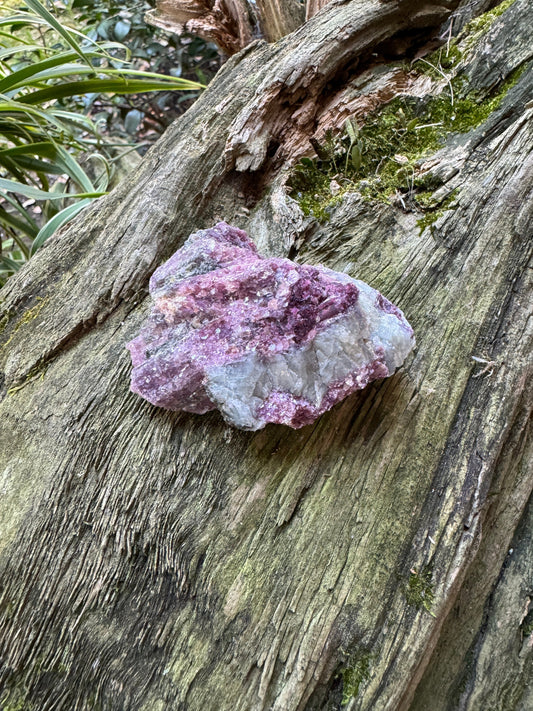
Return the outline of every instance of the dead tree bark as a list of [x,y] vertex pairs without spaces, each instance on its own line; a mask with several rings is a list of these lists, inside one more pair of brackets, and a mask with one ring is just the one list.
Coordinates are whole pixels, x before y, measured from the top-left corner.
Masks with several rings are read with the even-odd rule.
[[[134,175],[50,241],[0,292],[0,681],[2,708],[36,710],[323,710],[336,708],[413,711],[493,708],[524,711],[531,705],[532,630],[531,519],[533,366],[532,267],[533,172],[531,2],[517,0],[466,29],[457,46],[459,86],[441,65],[428,76],[407,63],[437,41],[451,44],[473,3],[365,0],[333,2],[299,29],[273,45],[257,41],[227,62],[203,96],[165,134]],[[249,230],[263,252],[344,270],[381,290],[404,310],[417,335],[418,349],[396,376],[371,386],[300,431],[272,425],[257,434],[230,430],[216,413],[201,417],[157,410],[128,391],[130,364],[124,344],[136,334],[148,308],[147,284],[150,273],[196,229],[209,226],[219,217]],[[412,97],[421,119],[431,97],[445,97],[452,116],[462,106],[451,92],[474,91],[480,110],[476,127],[450,133],[415,165],[409,189],[383,199],[365,197],[362,184],[333,201],[327,223],[305,215],[285,187],[298,156],[313,154],[308,140],[342,128],[348,115],[362,125],[399,93]],[[415,171],[434,205],[424,221],[413,202]]]
[[[145,15],[148,22],[165,30],[179,34],[186,32],[198,35],[217,44],[224,54],[231,55],[239,51],[256,39],[261,38],[271,42],[279,39],[300,26],[306,17],[304,4],[297,0],[158,0],[155,10],[150,11]],[[313,6],[311,13],[315,14],[319,7]]]

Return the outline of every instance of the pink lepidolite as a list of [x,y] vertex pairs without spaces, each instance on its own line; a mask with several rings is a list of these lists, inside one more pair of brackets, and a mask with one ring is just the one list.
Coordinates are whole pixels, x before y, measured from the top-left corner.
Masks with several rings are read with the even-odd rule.
[[367,284],[320,266],[300,265],[284,258],[262,258],[245,232],[222,222],[213,228],[192,234],[181,249],[153,273],[149,284],[154,306],[138,337],[128,343],[133,365],[131,389],[156,406],[202,414],[217,407],[228,422],[239,428],[255,430],[272,421],[297,428],[309,423],[351,393],[393,373],[414,346],[413,332],[400,310]]

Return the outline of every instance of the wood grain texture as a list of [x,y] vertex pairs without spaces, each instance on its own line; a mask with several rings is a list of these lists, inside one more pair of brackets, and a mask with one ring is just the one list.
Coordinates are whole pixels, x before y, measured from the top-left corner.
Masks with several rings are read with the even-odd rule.
[[[493,89],[492,63],[503,68],[498,83],[519,66],[525,70],[488,120],[468,134],[450,135],[444,148],[429,159],[443,195],[455,198],[431,228],[420,231],[416,215],[393,205],[365,202],[358,193],[347,194],[324,226],[304,217],[282,188],[287,176],[283,150],[295,130],[312,134],[308,96],[331,95],[362,72],[380,72],[368,58],[388,39],[412,30],[433,35],[459,4],[362,1],[333,4],[277,45],[256,42],[228,61],[208,90],[150,151],[134,175],[51,240],[0,293],[0,686],[6,711],[20,701],[30,710],[323,710],[340,708],[347,671],[362,678],[346,709],[427,709],[427,694],[438,688],[440,708],[476,708],[479,698],[490,705],[504,683],[516,711],[527,709],[528,635],[515,657],[518,663],[486,684],[486,664],[502,639],[511,648],[525,628],[527,537],[532,525],[525,508],[531,493],[532,325],[533,122],[531,60],[512,39],[532,20],[528,0],[517,0],[479,42],[466,68],[481,97]],[[130,363],[124,344],[136,334],[149,306],[147,284],[150,273],[194,231],[219,217],[249,229],[264,252],[343,270],[379,289],[401,307],[416,330],[418,349],[396,376],[370,386],[301,431],[271,425],[256,434],[231,430],[216,413],[200,417],[157,410],[128,391]],[[412,588],[425,579],[433,597],[429,614],[417,601]],[[498,363],[491,376],[474,377],[483,369],[471,356],[484,357]],[[515,635],[497,632],[502,618],[520,628]],[[461,625],[471,610],[472,628]],[[518,551],[510,566],[508,548]]]
[[305,7],[299,0],[214,0],[158,0],[155,10],[150,11],[145,15],[148,22],[165,30],[179,34],[188,33],[198,35],[217,44],[222,52],[230,56],[243,49],[255,39],[264,39],[272,43],[296,29],[305,21]]
[[306,4],[306,21],[318,13],[321,9],[327,5],[330,0],[309,0]]

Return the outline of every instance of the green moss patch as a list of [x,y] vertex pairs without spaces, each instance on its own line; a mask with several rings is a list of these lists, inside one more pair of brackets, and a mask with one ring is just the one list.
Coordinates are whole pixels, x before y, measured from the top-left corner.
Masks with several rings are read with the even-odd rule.
[[7,326],[11,317],[11,313],[10,312],[6,312],[1,318],[0,316],[0,335],[1,335],[3,331],[7,328]]
[[[39,314],[47,302],[47,299],[38,297],[34,306],[26,311],[16,323],[12,333],[10,337],[2,347],[5,348],[11,341],[18,330],[24,325],[34,320]],[[8,312],[0,322],[0,334],[7,326],[10,319],[10,315]]]
[[431,608],[434,600],[433,585],[432,581],[433,575],[432,567],[428,564],[419,573],[415,570],[411,570],[404,592],[405,598],[408,604],[414,607],[418,610],[424,610],[433,615]]
[[32,368],[28,372],[24,378],[23,382],[19,382],[8,389],[8,395],[12,395],[21,389],[30,382],[40,377],[41,380],[43,380],[45,375],[47,366],[44,361],[40,361]]
[[365,683],[369,679],[373,656],[367,652],[362,654],[354,655],[346,666],[342,670],[340,674],[343,682],[341,705],[346,705],[350,700],[358,695],[361,684]]
[[521,624],[521,628],[522,638],[528,637],[533,634],[533,607],[528,613],[524,619]]
[[463,57],[463,53],[459,48],[456,42],[454,41],[437,49],[432,53],[418,60],[416,67],[417,71],[439,81],[453,73],[455,73],[456,69]]
[[[329,135],[321,146],[313,142],[317,158],[302,158],[289,180],[290,196],[297,200],[305,215],[311,215],[321,222],[327,220],[333,206],[339,203],[346,192],[357,191],[366,199],[389,203],[394,198],[408,208],[423,212],[425,207],[418,195],[439,186],[430,186],[417,174],[419,161],[441,148],[450,133],[466,133],[483,123],[500,104],[507,92],[516,83],[525,66],[516,70],[491,96],[483,97],[465,91],[464,76],[451,77],[440,93],[422,99],[401,95],[367,117],[365,125],[359,128],[353,120],[346,121],[344,133],[336,138]],[[442,52],[438,59],[438,74],[441,81],[446,74],[441,70],[445,61]],[[460,59],[460,53],[453,51],[447,58],[453,67]],[[426,60],[425,69],[433,63]]]
[[6,691],[0,698],[0,711],[34,711],[35,708],[33,704],[26,700],[26,695],[24,691],[20,689],[14,689],[16,690]]
[[46,299],[38,297],[34,306],[26,311],[19,320],[15,328],[15,332],[22,326],[30,322],[36,318],[46,303]]
[[418,203],[425,211],[423,216],[417,220],[417,224],[420,230],[421,235],[428,226],[433,234],[433,225],[440,217],[444,215],[447,210],[451,209],[457,190],[454,190],[447,198],[436,205],[432,198],[433,194],[429,191],[422,192],[417,194],[416,199]]
[[516,0],[505,0],[494,8],[477,17],[473,18],[464,28],[461,35],[467,37],[466,47],[469,48],[475,45],[484,34],[489,30],[496,18],[502,15]]

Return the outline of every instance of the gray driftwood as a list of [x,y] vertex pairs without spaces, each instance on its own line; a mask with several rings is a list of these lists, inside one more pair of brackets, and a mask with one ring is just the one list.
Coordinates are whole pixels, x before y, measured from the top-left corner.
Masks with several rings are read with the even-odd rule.
[[[329,126],[341,128],[347,112],[360,118],[398,91],[438,91],[427,77],[415,79],[386,52],[413,56],[426,43],[460,29],[473,3],[356,0],[332,3],[293,34],[272,45],[257,41],[227,62],[207,91],[146,156],[137,172],[48,243],[0,293],[0,685],[2,710],[282,711],[339,709],[429,711],[531,708],[532,623],[531,468],[533,141],[531,2],[517,0],[474,40],[463,70],[482,101],[519,67],[525,69],[484,123],[465,134],[450,134],[444,147],[424,163],[438,182],[443,211],[433,225],[421,229],[409,205],[365,202],[358,193],[347,193],[324,225],[305,217],[283,188],[292,159],[311,149],[307,139]],[[128,391],[130,363],[124,344],[136,334],[149,306],[147,284],[150,273],[196,229],[211,225],[219,217],[250,230],[264,252],[344,270],[380,289],[404,310],[417,334],[418,349],[396,376],[371,386],[299,432],[275,425],[255,434],[231,430],[215,412],[203,417],[159,411]]]

